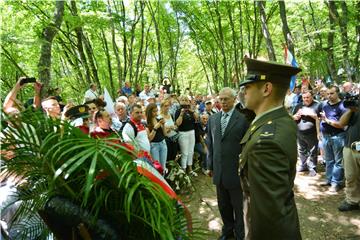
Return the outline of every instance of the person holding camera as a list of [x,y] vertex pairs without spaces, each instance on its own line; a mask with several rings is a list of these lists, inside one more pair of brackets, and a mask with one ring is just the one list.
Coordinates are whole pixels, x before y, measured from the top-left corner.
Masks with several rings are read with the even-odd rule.
[[160,107],[160,116],[164,118],[165,123],[164,124],[166,132],[165,140],[166,142],[168,151],[167,152],[167,161],[171,160],[175,160],[178,150],[178,140],[179,134],[178,136],[177,128],[171,115],[169,112],[170,106],[171,108],[171,99],[166,99],[161,102]]
[[346,108],[344,108],[343,103],[339,97],[339,88],[336,86],[331,86],[328,90],[328,101],[324,102],[322,105],[320,114],[321,116],[320,128],[321,134],[319,137],[322,141],[324,150],[324,157],[326,165],[326,180],[319,185],[324,186],[329,186],[329,192],[337,192],[343,188],[344,177],[343,160],[343,150],[345,138],[345,132],[342,125],[339,122],[339,120],[344,113],[346,112]]
[[35,108],[39,108],[41,100],[40,99],[40,93],[42,85],[41,83],[37,82],[35,78],[21,77],[20,77],[12,89],[7,95],[3,103],[3,108],[4,112],[8,114],[13,113],[17,114],[18,112],[19,114],[22,109],[23,111],[23,106],[17,98],[17,95],[20,90],[28,83],[34,83],[34,91],[35,93],[33,103],[33,107]]
[[[345,127],[347,125],[348,127],[346,131],[345,145],[343,149],[344,168],[345,178],[345,192],[346,196],[344,200],[337,209],[340,211],[349,211],[356,210],[360,209],[360,146],[360,101],[359,99],[353,103],[356,104],[350,104],[349,109],[342,116],[339,121],[340,124]],[[346,106],[346,102],[344,102],[345,107]]]
[[178,126],[179,134],[179,140],[178,138],[181,154],[181,166],[184,170],[188,169],[189,174],[196,177],[198,175],[192,169],[193,162],[193,158],[195,143],[195,132],[196,122],[198,119],[198,115],[195,111],[195,106],[191,106],[191,103],[188,97],[184,95],[179,97],[180,104],[180,108],[175,113],[176,125]]
[[293,114],[293,118],[298,127],[297,135],[298,153],[301,164],[298,169],[298,172],[309,172],[310,177],[316,176],[317,172],[317,166],[318,144],[318,137],[320,133],[318,118],[320,115],[319,107],[320,108],[319,102],[313,99],[313,95],[311,91],[307,91],[302,94],[302,103],[298,104],[294,109]]
[[154,159],[159,161],[166,173],[167,148],[165,137],[166,134],[165,129],[165,125],[164,127],[165,122],[164,118],[158,116],[158,109],[156,103],[151,103],[146,107],[147,133],[150,143],[150,151],[151,155]]

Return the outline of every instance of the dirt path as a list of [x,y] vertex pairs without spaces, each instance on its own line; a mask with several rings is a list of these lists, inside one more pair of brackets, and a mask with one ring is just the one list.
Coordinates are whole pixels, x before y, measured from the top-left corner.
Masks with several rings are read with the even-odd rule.
[[[344,197],[344,189],[335,194],[328,192],[326,187],[321,187],[319,184],[324,177],[322,172],[314,177],[309,177],[301,173],[297,174],[295,181],[295,187],[296,201],[299,215],[302,237],[305,240],[360,240],[360,211],[340,212],[336,209]],[[210,234],[207,239],[214,240],[218,238],[221,232],[222,222],[218,211],[217,204],[215,187],[212,183],[210,178],[200,173],[194,180],[195,191],[193,193],[183,197],[184,200],[195,218],[200,220],[201,227],[209,230]]]

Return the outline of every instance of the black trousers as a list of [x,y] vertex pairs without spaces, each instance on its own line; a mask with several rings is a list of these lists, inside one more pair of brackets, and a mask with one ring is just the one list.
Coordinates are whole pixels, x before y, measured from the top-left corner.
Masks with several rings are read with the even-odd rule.
[[301,167],[316,171],[317,162],[318,148],[318,141],[316,133],[304,134],[300,132],[298,132],[298,139],[297,137],[298,143],[298,151],[299,157],[301,161]]
[[222,230],[222,234],[228,236],[232,236],[235,232],[235,236],[237,240],[242,240],[245,234],[244,230],[243,209],[243,195],[242,190],[240,186],[236,188],[231,189],[227,189],[221,184],[216,185],[218,205],[221,216],[224,224]]
[[172,141],[168,138],[165,138],[167,146],[168,151],[167,152],[167,161],[174,160],[175,160],[179,147],[178,146],[178,142],[176,141]]

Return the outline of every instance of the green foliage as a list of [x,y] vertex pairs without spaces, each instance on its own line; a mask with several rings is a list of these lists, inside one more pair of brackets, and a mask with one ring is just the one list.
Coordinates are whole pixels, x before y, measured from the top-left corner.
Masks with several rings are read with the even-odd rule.
[[[115,1],[75,1],[78,16],[73,15],[70,2],[66,3],[63,24],[53,43],[51,86],[63,88],[63,99],[76,97],[75,101],[82,102],[82,94],[90,82],[95,81],[97,73],[101,85],[106,86],[110,92],[116,91],[125,80],[135,83],[160,83],[159,72],[162,71],[164,76],[168,76],[173,85],[183,89],[190,87],[196,92],[208,93],[209,89],[215,91],[227,84],[235,88],[239,80],[233,80],[236,72],[242,77],[245,73],[242,59],[245,54],[251,57],[267,57],[266,46],[262,32],[259,12],[254,2],[242,1],[133,1]],[[1,57],[1,94],[5,95],[20,75],[37,76],[40,53],[40,38],[44,28],[51,21],[55,4],[43,1],[1,1],[0,6],[2,21],[0,34],[2,50]],[[295,47],[295,57],[305,71],[301,74],[313,76],[329,75],[328,62],[329,9],[326,2],[291,2],[286,2],[287,19]],[[284,62],[283,51],[284,39],[279,11],[278,2],[266,2],[267,23],[274,47],[277,61]],[[347,12],[346,26],[349,44],[348,56],[351,67],[359,69],[356,65],[358,56],[357,49],[359,36],[356,32],[359,13],[357,1],[346,1]],[[345,64],[344,44],[338,21],[336,19],[333,49],[335,72]],[[93,52],[93,56],[84,50],[85,60],[81,59],[77,36],[75,32],[76,28],[81,28]],[[161,48],[162,69],[159,69],[159,58],[158,45],[154,22],[151,13],[157,23]],[[111,79],[104,45],[104,39],[107,43],[110,60]],[[343,17],[342,2],[335,2],[340,17]],[[90,58],[94,60],[96,74],[89,65]],[[148,8],[149,3],[154,10],[152,14]],[[233,21],[233,31],[230,21],[230,13]],[[236,60],[240,66],[238,70]]]
[[132,161],[134,157],[131,152],[108,139],[93,139],[84,134],[78,129],[58,121],[45,118],[41,113],[23,112],[21,117],[22,123],[19,123],[18,119],[8,119],[12,126],[3,131],[5,136],[2,149],[13,149],[16,156],[1,167],[10,175],[21,176],[23,182],[18,188],[17,200],[23,200],[17,213],[16,223],[18,227],[28,223],[33,222],[24,233],[23,237],[28,240],[28,236],[37,236],[47,230],[37,217],[31,217],[44,207],[47,202],[55,196],[61,196],[89,212],[89,222],[96,223],[99,218],[107,219],[121,235],[129,239],[174,239],[178,236],[188,239],[199,232],[190,233],[185,230],[187,222],[181,207],[176,207],[175,200],[171,199],[159,186],[137,172],[135,163]]

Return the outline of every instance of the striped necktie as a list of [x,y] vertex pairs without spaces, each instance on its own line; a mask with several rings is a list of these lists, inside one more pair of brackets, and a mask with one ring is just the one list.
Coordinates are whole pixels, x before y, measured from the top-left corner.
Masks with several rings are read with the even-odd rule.
[[221,119],[221,130],[222,136],[224,135],[227,124],[228,120],[227,122],[228,115],[229,117],[228,113],[223,113]]

